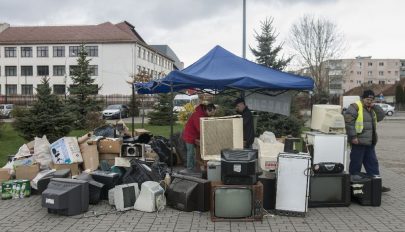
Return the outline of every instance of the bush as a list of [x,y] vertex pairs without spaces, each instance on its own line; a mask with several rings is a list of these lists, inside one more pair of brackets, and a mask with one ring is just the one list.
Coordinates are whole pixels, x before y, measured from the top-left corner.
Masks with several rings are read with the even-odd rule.
[[94,129],[102,126],[106,124],[106,122],[102,117],[101,113],[96,111],[92,111],[87,113],[85,119],[85,124],[84,128],[89,131],[93,131]]
[[256,134],[259,135],[266,131],[270,131],[274,133],[276,137],[280,137],[284,136],[291,135],[298,138],[301,134],[303,125],[304,125],[303,121],[292,115],[288,117],[283,115],[271,113],[263,112],[258,113],[258,118]]
[[[170,94],[159,94],[159,102],[153,106],[153,111],[148,114],[149,118],[150,118],[149,123],[151,125],[156,125],[161,126],[166,125],[170,125],[171,119],[172,110],[170,102],[172,100]],[[174,124],[177,120],[177,115],[173,115],[173,122]]]

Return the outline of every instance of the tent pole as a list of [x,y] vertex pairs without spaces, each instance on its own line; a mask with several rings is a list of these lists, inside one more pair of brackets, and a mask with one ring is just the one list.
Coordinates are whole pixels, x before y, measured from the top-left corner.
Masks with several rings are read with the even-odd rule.
[[173,84],[171,81],[170,90],[170,100],[171,98],[170,105],[171,112],[170,119],[170,145],[171,157],[170,155],[171,163],[171,171],[169,172],[173,173],[173,139],[173,125],[174,121],[173,114],[173,103],[174,99],[173,92]]
[[132,86],[132,107],[131,105],[132,109],[132,113],[131,111],[132,115],[132,137],[134,137],[134,119],[135,115],[134,117],[135,101],[135,88],[134,84],[135,84],[133,81]]

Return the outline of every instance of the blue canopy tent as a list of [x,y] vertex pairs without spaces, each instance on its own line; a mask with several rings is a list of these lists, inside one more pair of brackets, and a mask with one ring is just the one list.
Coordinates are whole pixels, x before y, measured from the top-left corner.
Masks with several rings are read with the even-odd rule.
[[217,45],[204,56],[194,63],[181,71],[176,70],[171,72],[164,78],[158,81],[154,81],[146,83],[139,83],[135,84],[138,94],[167,93],[173,91],[178,91],[191,88],[202,89],[208,89],[220,91],[226,89],[232,89],[258,91],[276,91],[299,90],[312,90],[314,85],[314,81],[308,77],[299,76],[294,74],[283,72],[260,65],[237,56],[221,47]]

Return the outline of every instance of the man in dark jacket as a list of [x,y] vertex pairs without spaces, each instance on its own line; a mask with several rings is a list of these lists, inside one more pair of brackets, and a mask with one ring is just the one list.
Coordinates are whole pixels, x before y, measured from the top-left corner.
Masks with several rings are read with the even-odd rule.
[[[380,106],[374,104],[375,93],[371,90],[365,90],[360,101],[357,102],[350,105],[344,114],[347,134],[351,147],[349,171],[351,175],[355,175],[361,172],[362,165],[364,165],[367,175],[373,176],[380,175],[378,162],[375,150],[375,146],[378,139],[376,126],[379,121],[383,120],[385,114],[383,110]],[[385,192],[391,190],[383,186],[382,191]]]
[[243,119],[243,135],[244,147],[247,148],[251,148],[252,144],[253,144],[255,135],[254,130],[253,118],[252,114],[246,105],[244,99],[242,98],[237,98],[234,103],[237,113],[241,114]]

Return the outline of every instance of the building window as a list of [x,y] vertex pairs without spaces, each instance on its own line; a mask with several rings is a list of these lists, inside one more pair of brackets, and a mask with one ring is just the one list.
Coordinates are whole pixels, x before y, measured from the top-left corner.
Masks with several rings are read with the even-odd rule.
[[69,68],[69,75],[72,76],[73,76],[76,70],[76,68],[77,70],[79,66],[75,65],[70,65]]
[[7,84],[5,87],[6,87],[6,95],[17,95],[17,85],[12,84],[12,85]]
[[33,67],[31,66],[21,66],[21,76],[33,76]]
[[63,46],[53,46],[53,57],[65,57],[65,47]]
[[372,76],[372,71],[368,71],[368,76]]
[[357,80],[357,84],[361,84],[361,80]]
[[384,71],[379,71],[379,76],[384,76]]
[[384,66],[384,62],[379,62],[379,66]]
[[380,84],[384,85],[385,83],[385,81],[380,80],[379,83]]
[[369,67],[373,65],[373,63],[372,62],[368,62],[368,65]]
[[21,57],[32,57],[32,47],[21,47]]
[[53,93],[59,95],[64,95],[66,91],[66,89],[65,85],[53,85]]
[[24,95],[33,95],[33,85],[28,85],[24,84],[22,85],[21,86],[21,94]]
[[357,71],[357,75],[361,75],[361,71]]
[[53,67],[53,76],[64,76],[65,74],[65,66],[60,65],[56,65],[54,66]]
[[17,48],[15,47],[5,47],[5,57],[16,57],[16,55],[17,51],[16,53]]
[[138,47],[138,58],[141,58],[141,47]]
[[352,74],[355,72],[352,70],[349,72]]
[[5,76],[17,76],[17,67],[15,66],[5,66]]
[[395,75],[398,75],[399,72],[397,71],[395,71]]
[[37,76],[48,76],[49,74],[49,66],[37,66]]
[[144,49],[142,49],[143,53],[143,59],[147,58],[146,57],[146,50]]
[[86,46],[85,49],[86,51],[88,56],[91,57],[98,57],[98,46]]
[[37,47],[37,57],[48,57],[48,47],[46,46],[41,46]]
[[98,66],[96,65],[89,65],[90,76],[98,76]]
[[359,67],[361,68],[362,66],[362,62],[358,62]]
[[389,75],[390,73],[391,75],[391,71],[387,71]]
[[69,46],[69,57],[77,57],[79,56],[80,48],[79,46]]
[[372,84],[373,82],[374,81],[370,80],[369,79],[368,84]]

